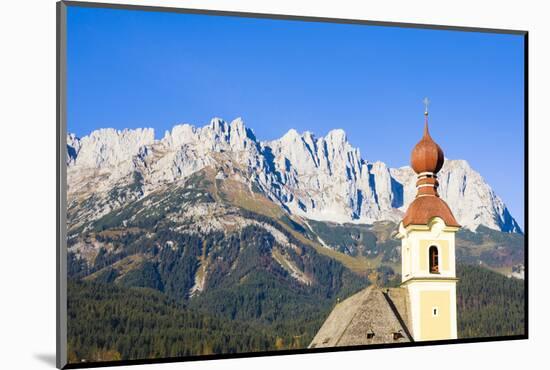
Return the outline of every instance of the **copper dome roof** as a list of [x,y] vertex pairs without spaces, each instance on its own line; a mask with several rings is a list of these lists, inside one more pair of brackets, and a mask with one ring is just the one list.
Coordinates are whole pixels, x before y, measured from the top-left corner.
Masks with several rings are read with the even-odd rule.
[[424,129],[424,134],[421,140],[417,143],[412,152],[411,157],[411,166],[417,174],[425,172],[437,173],[442,168],[444,161],[444,153],[437,143],[434,142],[429,133],[427,120]]
[[403,220],[403,226],[406,227],[409,225],[427,225],[433,217],[439,217],[443,220],[446,226],[460,227],[460,226],[449,207],[442,199],[437,196],[421,196],[416,198],[409,206]]

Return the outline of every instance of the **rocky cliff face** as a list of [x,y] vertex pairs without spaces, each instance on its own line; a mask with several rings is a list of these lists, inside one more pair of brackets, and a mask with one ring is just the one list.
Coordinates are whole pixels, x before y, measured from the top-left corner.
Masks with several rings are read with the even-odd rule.
[[[86,197],[93,199],[92,205],[74,216],[78,219],[97,218],[131,200],[135,200],[168,184],[176,184],[205,167],[211,167],[217,171],[217,179],[234,179],[263,194],[288,212],[309,219],[339,222],[371,223],[383,220],[399,221],[415,193],[415,173],[408,167],[390,169],[382,162],[369,162],[361,158],[360,150],[350,145],[343,130],[333,130],[324,137],[315,137],[310,131],[300,134],[293,129],[277,140],[260,143],[239,118],[229,123],[216,117],[206,126],[199,128],[187,124],[176,126],[160,140],[155,140],[153,129],[124,130],[102,129],[80,139],[69,133],[67,139],[68,192],[69,202]],[[480,225],[505,232],[522,232],[502,201],[480,175],[464,160],[447,160],[439,176],[441,197],[448,202],[459,222],[467,229],[474,230]]]

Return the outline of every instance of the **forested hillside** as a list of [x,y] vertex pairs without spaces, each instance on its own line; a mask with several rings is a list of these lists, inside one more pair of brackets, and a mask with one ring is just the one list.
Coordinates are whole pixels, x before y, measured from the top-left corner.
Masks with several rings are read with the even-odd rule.
[[[333,301],[320,301],[316,310],[306,298],[293,295],[266,279],[256,278],[253,285],[244,284],[239,291],[229,289],[222,295],[206,295],[201,303],[184,304],[164,294],[149,288],[125,287],[95,282],[71,281],[69,285],[68,318],[69,358],[70,362],[150,358],[305,348],[318,330],[333,306]],[[459,338],[486,337],[524,334],[524,305],[523,281],[504,277],[499,274],[474,266],[458,265],[458,275],[460,279],[458,290],[458,320]]]
[[71,281],[68,286],[68,354],[69,362],[92,361],[104,361],[126,359],[139,359],[195,355],[217,353],[228,353],[256,351],[275,349],[276,338],[273,332],[263,327],[242,322],[235,322],[205,314],[188,308],[163,294],[147,288],[122,288],[109,284]]
[[508,278],[483,268],[469,265],[457,265],[457,275],[459,279],[457,290],[458,332],[459,338],[487,337],[517,335],[524,334],[524,297],[524,281],[513,278]]

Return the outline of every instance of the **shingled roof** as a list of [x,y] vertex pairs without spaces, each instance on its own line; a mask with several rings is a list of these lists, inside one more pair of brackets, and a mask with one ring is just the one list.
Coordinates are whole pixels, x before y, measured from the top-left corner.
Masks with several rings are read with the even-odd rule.
[[409,342],[413,341],[409,327],[409,305],[407,291],[403,288],[382,289],[371,286],[337,304],[318,332],[308,348],[314,348],[389,343]]

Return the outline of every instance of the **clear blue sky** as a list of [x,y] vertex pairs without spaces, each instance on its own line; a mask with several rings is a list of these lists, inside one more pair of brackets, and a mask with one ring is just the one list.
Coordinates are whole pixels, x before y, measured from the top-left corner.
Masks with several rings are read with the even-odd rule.
[[240,115],[261,140],[278,138],[291,128],[301,131],[309,130],[320,136],[335,128],[344,128],[352,145],[360,148],[363,158],[372,161],[380,160],[395,168],[408,164],[411,149],[420,138],[423,122],[423,97],[428,96],[432,102],[430,109],[430,127],[433,137],[442,147],[448,159],[465,159],[482,175],[503,199],[518,222],[523,226],[524,120],[523,92],[524,88],[523,36],[291,21],[68,7],[68,129],[80,136],[102,127],[126,128],[154,127],[158,138],[177,123],[189,123],[201,126],[217,115],[229,121]]

